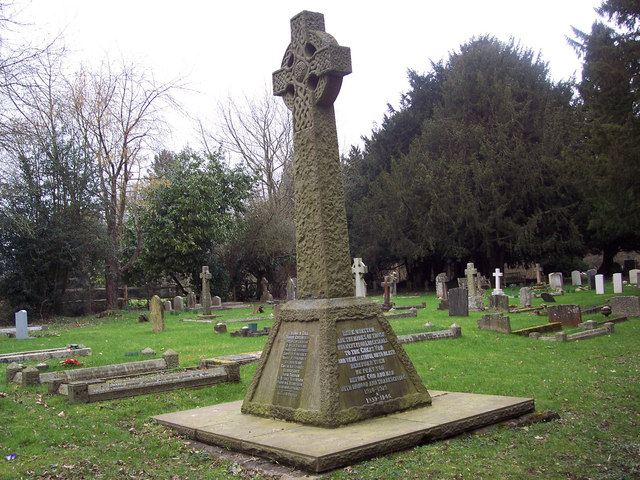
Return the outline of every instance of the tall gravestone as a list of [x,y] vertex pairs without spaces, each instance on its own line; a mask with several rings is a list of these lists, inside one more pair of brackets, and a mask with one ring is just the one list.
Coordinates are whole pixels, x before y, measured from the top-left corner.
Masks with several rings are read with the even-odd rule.
[[492,293],[493,296],[500,295],[504,295],[504,293],[502,289],[501,288],[501,278],[503,274],[498,267],[497,267],[492,275],[494,276],[495,280],[495,288]]
[[596,294],[604,294],[605,292],[604,275],[600,274],[596,274],[598,275],[595,275],[595,286]]
[[531,307],[532,305],[532,289],[529,287],[522,287],[520,290],[519,296],[520,302],[520,307]]
[[165,330],[164,319],[164,310],[162,301],[159,296],[155,295],[151,298],[149,307],[150,309],[150,316],[151,332],[156,333],[162,332]]
[[562,291],[564,282],[563,275],[561,272],[553,272],[548,275],[549,281],[549,285],[551,289],[558,291]]
[[592,290],[596,290],[596,285],[595,278],[597,274],[597,270],[595,269],[588,269],[586,273],[589,284],[589,288]]
[[202,278],[201,304],[203,311],[203,315],[210,315],[212,302],[210,290],[209,285],[209,281],[212,277],[208,266],[203,266],[200,275],[201,280]]
[[571,272],[572,284],[572,286],[580,286],[582,285],[581,276],[581,272],[577,270],[575,270]]
[[15,326],[16,330],[15,339],[29,339],[28,328],[27,314],[26,310],[21,310],[16,312],[14,316],[15,320]]
[[613,276],[613,287],[614,293],[622,293],[623,291],[622,273],[614,273]]
[[368,272],[368,267],[363,263],[361,258],[354,258],[354,260],[351,269],[354,276],[355,288],[355,296],[360,297],[366,297],[366,283],[364,279],[364,274]]
[[476,276],[478,272],[473,263],[468,263],[464,272],[467,280],[468,304],[468,311],[480,311],[484,309],[483,297],[481,293],[481,289],[478,288],[478,280]]
[[325,32],[323,14],[303,11],[291,20],[291,41],[284,55],[281,68],[273,74],[274,94],[282,97],[293,116],[294,144],[294,179],[298,289],[298,300],[286,303],[279,311],[242,406],[242,412],[325,427],[334,427],[372,417],[431,403],[431,398],[389,324],[378,307],[368,299],[354,296],[346,217],[333,104],[339,92],[343,76],[351,72],[350,49],[337,44],[334,38]]
[[194,292],[189,292],[187,296],[187,308],[192,309],[194,309],[196,305],[197,301],[196,296]]
[[469,316],[469,307],[467,289],[463,288],[454,288],[449,291],[449,316]]
[[448,281],[448,276],[444,272],[437,275],[435,279],[436,289],[436,295],[438,299],[446,300],[448,297],[446,282]]

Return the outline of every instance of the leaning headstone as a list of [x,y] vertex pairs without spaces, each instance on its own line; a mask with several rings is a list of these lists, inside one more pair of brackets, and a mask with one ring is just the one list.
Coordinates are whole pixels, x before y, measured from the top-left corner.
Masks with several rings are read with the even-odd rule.
[[446,283],[448,280],[447,274],[443,272],[437,275],[435,279],[436,289],[436,295],[438,299],[447,300],[447,288]]
[[364,279],[364,274],[368,272],[368,267],[363,263],[361,258],[354,258],[353,263],[351,269],[354,276],[355,288],[355,296],[360,297],[366,297],[366,283]]
[[564,304],[566,305],[556,305],[548,306],[547,308],[549,323],[553,323],[558,322],[566,326],[577,326],[582,323],[581,310],[579,305]]
[[638,285],[638,281],[640,276],[640,269],[631,269],[633,270],[629,270],[629,283],[633,285]]
[[558,291],[562,291],[563,289],[563,282],[564,284],[563,274],[560,272],[553,272],[548,275],[549,281],[549,285],[552,290]]
[[592,291],[596,289],[595,277],[597,273],[597,269],[590,269],[586,271],[587,278],[589,283],[589,287]]
[[[293,157],[298,287],[298,300],[286,303],[279,311],[241,408],[243,413],[305,423],[322,427],[335,427],[377,416],[431,404],[431,398],[394,332],[377,305],[366,298],[355,297],[339,154],[333,104],[339,91],[343,76],[351,72],[350,50],[339,46],[333,37],[324,31],[323,14],[305,11],[291,19],[291,41],[285,53],[280,69],[273,74],[274,93],[282,97],[292,113],[294,153]],[[378,380],[362,377],[360,369],[375,362]],[[361,355],[360,349],[375,344],[375,356]],[[380,379],[385,376],[384,389],[380,389]]]
[[28,330],[27,314],[26,310],[21,310],[15,313],[15,324],[16,330],[15,339],[29,339]]
[[623,292],[622,273],[614,273],[613,276],[613,287],[614,293],[621,293]]
[[520,307],[531,307],[532,305],[532,289],[529,287],[524,287],[520,289],[519,293]]
[[191,310],[195,309],[197,302],[196,296],[194,292],[189,292],[187,296],[187,308]]
[[164,310],[163,306],[162,301],[156,294],[151,299],[149,305],[150,311],[150,315],[151,331],[155,333],[162,332],[165,330],[164,319]]
[[542,292],[541,295],[540,295],[543,301],[548,302],[555,303],[556,301],[554,297],[550,294],[546,292]]
[[610,300],[612,313],[617,316],[636,317],[640,316],[640,297],[636,296],[619,296],[617,297],[612,297]]
[[510,316],[505,316],[501,313],[495,313],[493,314],[484,314],[481,318],[477,320],[477,326],[479,329],[486,330],[497,331],[501,333],[509,334],[511,333]]
[[487,310],[493,312],[509,312],[509,297],[505,295],[497,295],[493,294],[488,296],[488,301]]
[[575,270],[571,272],[572,284],[572,286],[580,286],[582,285],[581,276],[581,272],[577,270]]
[[596,275],[595,276],[595,286],[596,294],[604,294],[605,292],[604,279],[604,275],[600,274]]
[[222,305],[221,298],[222,297],[217,296],[213,296],[212,299],[212,306],[216,307],[220,307]]
[[178,295],[179,296],[174,297],[173,304],[173,309],[177,311],[183,311],[184,309],[184,301],[182,296]]
[[462,288],[454,288],[448,291],[449,299],[449,316],[468,316],[469,314],[468,297],[467,290]]
[[200,277],[202,280],[201,303],[204,316],[205,315],[211,315],[211,305],[212,303],[210,290],[209,285],[209,281],[212,277],[208,266],[203,266],[200,275]]

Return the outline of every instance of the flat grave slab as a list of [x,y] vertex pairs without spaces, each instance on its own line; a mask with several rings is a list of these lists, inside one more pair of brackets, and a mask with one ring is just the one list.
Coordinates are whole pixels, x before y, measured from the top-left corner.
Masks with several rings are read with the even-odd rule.
[[239,411],[243,401],[238,401],[185,411],[153,416],[155,420],[203,443],[221,446],[233,450],[264,457],[308,471],[319,472],[340,468],[366,459],[457,435],[462,433],[523,415],[534,411],[534,399],[452,392],[429,391],[433,402],[431,406],[419,408],[365,420],[336,428],[324,428],[243,414]]
[[50,359],[83,356],[91,356],[91,348],[82,347],[78,348],[63,347],[61,348],[38,350],[0,354],[0,364],[4,363],[21,362],[30,362],[35,361],[42,362]]
[[262,351],[225,355],[207,359],[201,359],[198,365],[202,368],[208,368],[219,365],[225,365],[231,363],[235,363],[239,365],[244,365],[250,363],[257,362],[260,358]]

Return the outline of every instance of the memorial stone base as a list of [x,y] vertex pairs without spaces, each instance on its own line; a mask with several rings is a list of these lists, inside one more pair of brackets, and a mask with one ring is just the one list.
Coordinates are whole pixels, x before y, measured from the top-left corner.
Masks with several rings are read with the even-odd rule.
[[368,299],[359,297],[325,299],[308,299],[289,302],[280,309],[243,404],[243,413],[325,427],[336,427],[368,418],[431,404],[430,396],[388,322],[375,304]]

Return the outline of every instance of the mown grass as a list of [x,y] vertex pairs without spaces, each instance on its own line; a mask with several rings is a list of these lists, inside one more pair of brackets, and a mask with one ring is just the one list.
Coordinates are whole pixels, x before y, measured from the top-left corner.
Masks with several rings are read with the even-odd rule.
[[[423,331],[428,320],[441,330],[455,322],[462,326],[461,339],[408,344],[404,346],[428,389],[506,395],[535,398],[537,410],[552,410],[560,414],[560,420],[514,428],[505,425],[374,459],[330,473],[330,479],[386,478],[446,478],[467,479],[524,478],[617,479],[640,478],[640,318],[616,325],[614,334],[580,342],[554,343],[478,330],[475,325],[480,313],[471,313],[469,317],[448,317],[448,312],[436,310],[437,301],[432,294],[425,296],[400,295],[395,301],[400,305],[427,303],[427,308],[418,310],[418,318],[390,320],[398,335]],[[69,405],[64,397],[46,394],[46,386],[20,387],[12,384],[0,386],[0,478],[54,478],[155,479],[264,478],[264,474],[243,470],[193,449],[186,439],[149,419],[153,415],[242,399],[256,365],[248,365],[241,368],[241,382],[84,405]],[[94,351],[91,357],[77,357],[86,367],[143,359],[131,354],[149,346],[160,355],[169,347],[179,352],[181,367],[196,365],[201,358],[260,350],[267,338],[231,338],[227,335],[213,335],[213,324],[179,322],[180,318],[193,317],[195,313],[165,316],[166,332],[152,335],[149,323],[138,323],[139,312],[118,311],[115,316],[103,318],[59,319],[45,334],[32,340],[0,339],[0,353],[64,346],[71,343],[83,343]],[[611,294],[602,296],[588,291],[569,293],[557,299],[559,303],[577,303],[583,306],[602,304]],[[547,322],[547,318],[525,313],[510,315],[513,329]],[[222,311],[220,319],[255,317],[250,308]],[[624,295],[640,295],[638,289],[627,288]],[[229,330],[237,330],[245,323],[228,323]],[[258,328],[272,324],[272,319],[258,321]],[[3,458],[13,452],[19,456],[12,461]],[[4,381],[6,365],[0,365],[0,376]],[[58,361],[50,360],[51,369],[59,369]],[[597,314],[583,318],[604,319]]]

